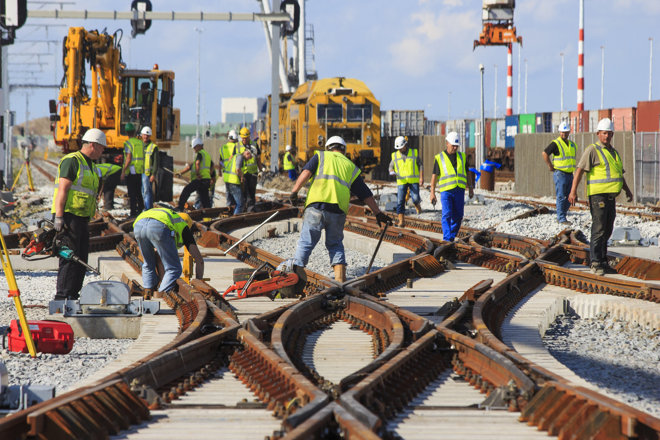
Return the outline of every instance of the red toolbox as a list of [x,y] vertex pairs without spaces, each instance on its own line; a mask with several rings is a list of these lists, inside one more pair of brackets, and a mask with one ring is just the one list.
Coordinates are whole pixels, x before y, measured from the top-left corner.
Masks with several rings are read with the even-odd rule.
[[[64,322],[44,320],[38,321],[27,321],[37,352],[59,354],[68,354],[72,349],[74,341],[74,334],[70,325]],[[28,353],[28,348],[20,324],[18,320],[12,320],[7,334],[9,351]]]

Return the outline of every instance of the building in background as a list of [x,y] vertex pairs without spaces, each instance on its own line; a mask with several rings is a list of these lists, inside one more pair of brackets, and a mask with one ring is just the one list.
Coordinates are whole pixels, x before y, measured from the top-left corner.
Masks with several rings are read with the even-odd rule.
[[221,98],[221,119],[222,123],[231,124],[249,125],[258,120],[265,120],[267,112],[267,100],[264,98]]

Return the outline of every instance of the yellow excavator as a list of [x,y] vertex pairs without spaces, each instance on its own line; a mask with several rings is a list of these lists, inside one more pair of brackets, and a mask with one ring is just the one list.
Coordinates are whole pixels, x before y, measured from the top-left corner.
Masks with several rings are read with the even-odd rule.
[[[129,70],[122,60],[120,42],[122,34],[121,29],[111,35],[95,30],[89,31],[81,27],[71,27],[64,41],[62,59],[64,71],[58,98],[50,101],[51,126],[56,144],[62,147],[63,153],[80,150],[82,136],[90,128],[98,128],[105,132],[108,144],[102,160],[117,163],[122,153],[124,142],[129,138],[126,128],[128,124],[134,125],[138,134],[143,126],[149,126],[152,130],[152,140],[163,150],[179,143],[179,129],[180,111],[173,107],[174,85],[174,72],[159,69],[157,64],[152,70]],[[91,79],[91,92],[87,81]]]

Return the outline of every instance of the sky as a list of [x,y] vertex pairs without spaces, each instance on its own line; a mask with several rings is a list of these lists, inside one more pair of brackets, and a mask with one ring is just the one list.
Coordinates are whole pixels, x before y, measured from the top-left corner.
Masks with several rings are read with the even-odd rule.
[[[306,19],[314,28],[316,69],[320,78],[337,76],[352,77],[364,81],[381,103],[381,110],[425,110],[426,118],[440,120],[480,117],[481,100],[479,63],[484,65],[484,104],[486,117],[503,117],[506,105],[506,47],[498,46],[472,48],[481,30],[481,0],[306,0]],[[17,31],[16,43],[9,47],[9,83],[59,84],[62,74],[61,43],[70,25],[113,32],[120,27],[125,32],[121,43],[124,60],[131,69],[150,69],[155,62],[163,69],[175,71],[175,106],[181,108],[181,122],[194,124],[196,120],[198,48],[198,33],[194,28],[201,28],[201,121],[220,122],[220,102],[223,97],[263,97],[270,93],[270,61],[262,23],[248,22],[153,21],[147,33],[131,39],[129,21],[28,19],[26,25]],[[660,99],[660,26],[660,0],[585,0],[585,110],[600,109],[602,63],[604,53],[603,108],[636,106],[639,100],[648,100],[652,37],[653,100]],[[576,110],[579,0],[518,0],[514,20],[518,35],[523,37],[523,46],[515,45],[513,52],[513,113],[560,111],[561,101],[561,52],[564,56],[564,110]],[[152,0],[153,11],[260,12],[259,2],[252,0],[200,1]],[[48,115],[48,100],[58,97],[55,89],[15,90],[10,97],[10,105],[17,113],[17,124],[25,121],[27,100],[30,119]],[[130,0],[67,0],[63,9],[97,11],[130,10]],[[55,5],[28,2],[28,10],[53,9]],[[15,54],[51,53],[39,59]],[[30,43],[29,40],[51,40],[55,43]],[[24,70],[40,70],[38,74],[26,74]]]

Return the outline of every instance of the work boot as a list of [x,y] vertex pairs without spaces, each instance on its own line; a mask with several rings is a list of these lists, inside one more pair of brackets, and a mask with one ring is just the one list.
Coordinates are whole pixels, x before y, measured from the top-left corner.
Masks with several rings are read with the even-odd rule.
[[404,225],[404,214],[398,214],[398,220],[396,224],[397,227],[403,227]]
[[145,300],[149,300],[153,297],[154,293],[154,289],[145,288],[143,291],[143,299]]
[[346,281],[346,265],[342,264],[338,264],[333,266],[335,276],[335,280],[342,283]]
[[414,207],[415,205],[415,209],[417,213],[417,214],[421,214],[422,213],[422,209],[420,204],[415,204]]

